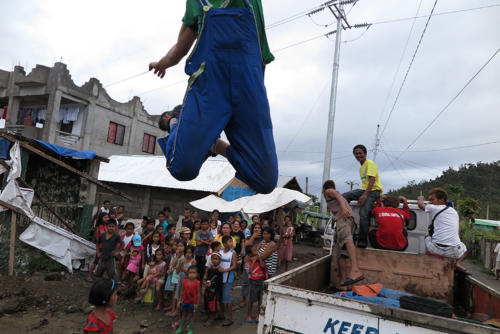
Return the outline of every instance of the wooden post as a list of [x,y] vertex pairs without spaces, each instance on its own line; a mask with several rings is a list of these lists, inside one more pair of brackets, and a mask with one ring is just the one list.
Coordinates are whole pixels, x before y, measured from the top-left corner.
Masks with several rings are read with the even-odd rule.
[[11,210],[11,217],[10,238],[10,250],[9,257],[8,270],[9,276],[13,276],[14,274],[14,258],[15,248],[16,228],[16,212],[15,212]]

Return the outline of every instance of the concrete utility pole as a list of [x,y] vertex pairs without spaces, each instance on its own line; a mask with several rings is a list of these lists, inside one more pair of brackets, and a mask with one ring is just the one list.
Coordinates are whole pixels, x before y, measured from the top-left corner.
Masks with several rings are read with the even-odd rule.
[[[336,12],[330,7],[328,7],[332,13],[337,19],[337,24],[335,44],[334,59],[331,88],[330,103],[329,107],[328,124],[327,136],[325,148],[325,153],[323,173],[323,183],[330,178],[330,174],[332,158],[332,151],[334,127],[334,122],[336,109],[337,87],[338,82],[339,62],[340,53],[341,33],[343,29],[342,24],[343,15],[342,8],[342,2],[340,2],[338,6],[334,5]],[[326,213],[326,201],[324,196],[320,196],[321,200],[320,205],[320,213]]]
[[373,155],[373,161],[375,161],[377,156],[379,145],[380,147],[380,137],[379,139],[380,124],[377,124],[377,130],[375,139],[375,143]]

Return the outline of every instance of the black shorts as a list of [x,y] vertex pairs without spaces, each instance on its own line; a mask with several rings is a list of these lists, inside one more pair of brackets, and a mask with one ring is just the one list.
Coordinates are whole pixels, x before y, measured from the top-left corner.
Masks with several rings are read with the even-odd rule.
[[255,280],[249,279],[249,301],[253,303],[258,301],[260,299],[262,292],[264,279],[259,280]]
[[[379,244],[376,238],[377,229],[374,229],[369,232],[369,238],[371,246],[376,249],[386,249]],[[407,241],[405,247],[401,249],[395,250],[398,251],[404,251],[408,246],[408,234],[406,229],[403,229],[403,234],[405,237]]]

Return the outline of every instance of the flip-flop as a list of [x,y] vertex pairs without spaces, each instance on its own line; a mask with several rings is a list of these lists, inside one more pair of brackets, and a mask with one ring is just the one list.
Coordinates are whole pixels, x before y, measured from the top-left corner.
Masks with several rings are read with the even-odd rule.
[[229,320],[227,320],[223,322],[222,325],[222,326],[227,327],[233,325],[234,322]]
[[342,283],[341,286],[348,286],[356,283],[365,279],[364,276],[361,276],[355,279],[352,279],[348,277],[347,280]]

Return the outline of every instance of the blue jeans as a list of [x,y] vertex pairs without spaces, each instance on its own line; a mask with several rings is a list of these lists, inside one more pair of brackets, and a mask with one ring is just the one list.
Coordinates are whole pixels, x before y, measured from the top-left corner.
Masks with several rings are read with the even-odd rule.
[[[368,231],[369,225],[370,215],[375,203],[380,197],[380,191],[378,190],[368,192],[366,200],[363,205],[360,206],[359,211],[359,221],[360,225],[359,229],[358,242],[362,243],[367,244]],[[363,195],[365,191],[361,189],[357,189],[344,193],[343,196],[348,202],[359,199]]]

